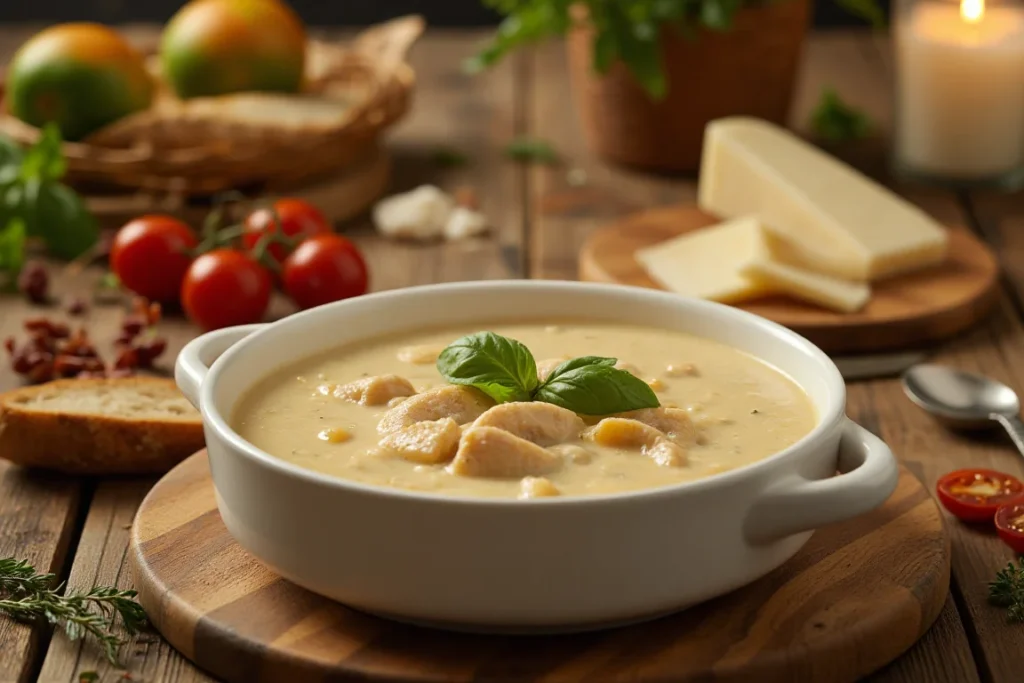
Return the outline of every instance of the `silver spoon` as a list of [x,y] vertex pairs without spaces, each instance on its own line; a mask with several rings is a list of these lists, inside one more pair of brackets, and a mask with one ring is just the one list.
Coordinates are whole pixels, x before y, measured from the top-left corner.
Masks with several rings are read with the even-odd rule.
[[916,404],[952,426],[972,428],[984,426],[991,421],[998,422],[1007,432],[1020,452],[1024,455],[1024,422],[1020,417],[1021,403],[1016,393],[1008,386],[983,376],[937,365],[923,364],[913,366],[903,374],[902,381],[905,393]]

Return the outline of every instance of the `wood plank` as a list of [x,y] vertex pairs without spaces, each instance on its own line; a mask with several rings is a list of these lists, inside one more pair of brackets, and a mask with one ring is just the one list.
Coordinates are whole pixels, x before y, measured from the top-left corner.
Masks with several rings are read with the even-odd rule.
[[[585,191],[568,187],[562,170],[534,169],[531,173],[531,220],[530,231],[532,272],[541,277],[574,279],[578,246],[583,236],[612,219],[638,209],[681,201],[696,196],[693,179],[652,178],[627,171],[602,167],[587,150],[573,121],[555,113],[564,109],[564,63],[558,47],[549,47],[534,58],[534,95],[529,122],[531,135],[558,141],[559,148],[569,156],[570,163],[587,170],[590,184]],[[954,467],[982,463],[982,459],[1005,461],[1008,451],[999,441],[982,447],[935,428],[927,417],[903,397],[897,381],[882,381],[851,385],[848,408],[852,417],[885,438],[931,491],[938,476]],[[812,36],[807,44],[792,119],[793,126],[802,131],[824,85],[835,87],[843,98],[865,110],[884,129],[888,120],[888,89],[880,60],[871,56],[876,47],[875,39],[862,33],[840,32]],[[950,598],[938,622],[915,647],[870,679],[906,683],[923,680],[952,683],[979,680],[959,608]],[[986,609],[983,592],[976,588],[1000,563],[994,559],[1002,550],[986,536],[981,547],[968,529],[954,529],[954,568],[966,588],[972,606]],[[954,342],[939,358],[986,362],[994,356],[1003,374],[1011,370],[990,351],[992,340],[1004,337],[1019,344],[1024,338],[1019,319],[1004,307],[996,321]],[[877,176],[885,172],[875,146],[853,147],[850,161]],[[967,220],[950,198],[939,195],[939,203],[925,206],[947,220]],[[928,196],[915,198],[928,203]]]
[[[30,561],[40,571],[63,573],[67,550],[75,529],[81,496],[85,487],[81,482],[54,475],[27,472],[0,462],[0,557],[12,556]],[[28,681],[33,676],[39,653],[49,635],[47,629],[17,623],[0,616],[0,682]],[[20,302],[8,304],[5,300],[0,309],[0,340],[18,331],[21,319],[28,311],[28,305]],[[5,28],[0,34],[0,63],[5,63],[12,53],[34,31],[32,27]],[[16,378],[7,369],[6,353],[0,361],[0,392],[15,386]]]
[[[125,551],[135,510],[156,479],[137,479],[101,482],[92,501],[68,583],[69,589],[84,591],[95,585],[109,585],[124,589],[131,588],[131,577],[125,561]],[[180,683],[200,683],[214,680],[197,670],[156,635],[147,634],[131,641],[120,653],[133,679],[147,681],[176,681]],[[47,683],[77,683],[82,672],[95,671],[101,681],[116,680],[121,676],[120,670],[112,668],[91,641],[72,642],[62,637],[53,637],[38,680]]]
[[[956,210],[952,208],[951,192],[938,189],[902,186],[901,190],[917,203],[940,217],[957,215],[995,247],[1003,272],[1005,294],[1000,304],[1000,309],[987,326],[946,347],[936,361],[993,377],[1014,387],[1024,387],[1024,350],[1021,343],[1024,330],[1020,322],[1024,308],[1024,243],[1013,228],[1024,205],[1021,193],[1003,195],[991,192],[961,193]],[[949,517],[954,549],[953,562],[956,601],[978,666],[984,679],[998,683],[1017,681],[1024,666],[1024,633],[1007,625],[1003,612],[987,604],[987,583],[1014,554],[988,530],[972,529]],[[1018,454],[1001,434],[958,435],[943,431],[941,437],[945,443],[933,445],[933,456],[921,460],[929,469],[924,471],[926,482],[958,467],[988,467],[1021,475],[1024,471]],[[875,64],[884,88],[891,92],[893,62],[889,42],[876,38],[864,40],[865,59]],[[891,406],[898,400],[901,412],[907,403],[897,393],[886,403]],[[935,424],[920,414],[913,419],[925,419],[919,425]],[[899,431],[915,429],[914,425],[904,425]]]
[[[417,102],[409,119],[400,126],[389,146],[393,152],[396,192],[430,181],[447,190],[472,185],[484,210],[496,226],[493,237],[459,243],[421,245],[397,244],[375,235],[365,215],[349,223],[347,232],[363,249],[371,269],[373,290],[381,290],[433,282],[522,276],[524,170],[502,159],[501,147],[519,132],[522,122],[517,112],[522,96],[524,70],[515,58],[476,82],[460,72],[459,63],[474,50],[481,36],[476,33],[428,33],[410,55],[418,76]],[[129,528],[136,509],[154,480],[103,481],[97,488],[70,574],[71,587],[84,589],[96,584],[130,586],[130,578],[123,567]],[[212,680],[189,663],[160,638],[145,636],[133,639],[123,651],[124,663],[134,679],[167,683],[189,683]],[[102,681],[119,680],[120,673],[109,667],[94,647],[55,636],[46,654],[38,680],[47,683],[77,683],[80,671],[100,671]],[[182,344],[198,332],[179,317],[161,326],[174,338],[168,364]],[[465,153],[471,160],[464,168],[440,169],[431,160],[437,150],[451,148]],[[292,307],[277,300],[271,318],[289,313]],[[2,319],[21,319],[0,307]],[[99,277],[94,269],[86,277]]]
[[[501,148],[522,129],[521,98],[525,75],[521,59],[513,58],[484,75],[474,77],[462,73],[461,62],[479,47],[485,32],[430,31],[412,50],[410,60],[417,73],[416,100],[409,118],[398,127],[391,141],[395,169],[392,191],[403,191],[430,182],[449,192],[467,188],[477,196],[481,211],[490,218],[495,230],[489,238],[428,245],[397,244],[372,233],[366,220],[356,224],[354,232],[370,263],[373,289],[388,289],[424,283],[523,276],[522,240],[525,181],[522,169],[504,159]],[[444,169],[433,158],[445,149],[465,155],[467,163],[461,167]]]
[[586,150],[578,117],[569,97],[569,79],[564,46],[558,40],[536,47],[529,55],[533,86],[527,108],[527,122],[530,136],[547,141],[558,151],[565,163],[550,167],[535,165],[529,168],[528,210],[530,214],[528,268],[531,277],[546,279],[576,279],[577,249],[590,231],[617,216],[645,208],[694,198],[694,185],[690,181],[657,176],[604,164]]
[[[947,516],[953,547],[954,614],[948,610],[917,647],[880,674],[884,680],[976,680],[979,670],[984,680],[1016,682],[1023,661],[1019,629],[1007,629],[1001,612],[987,605],[987,583],[1012,554],[992,534],[980,533]],[[840,32],[811,41],[794,121],[803,127],[823,85],[833,85],[844,99],[860,108],[875,122],[879,139],[852,146],[850,161],[935,215],[941,221],[971,226],[971,217],[951,192],[900,184],[890,176],[885,151],[891,125],[891,62],[886,39],[862,33]],[[849,399],[851,416],[883,437],[932,492],[939,476],[959,467],[988,466],[1021,475],[1024,468],[1004,439],[971,439],[936,427],[934,421],[906,399],[897,380],[852,384]],[[985,324],[937,349],[933,360],[1007,379],[1017,363],[1007,362],[1008,354],[1018,355],[1024,331],[1018,314],[1004,295],[995,314]],[[892,677],[899,666],[902,677]]]

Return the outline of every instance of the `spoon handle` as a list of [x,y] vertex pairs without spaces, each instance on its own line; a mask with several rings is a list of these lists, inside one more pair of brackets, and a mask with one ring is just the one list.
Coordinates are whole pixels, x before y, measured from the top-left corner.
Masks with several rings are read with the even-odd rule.
[[1024,423],[1018,415],[1010,416],[999,414],[994,414],[993,418],[1002,425],[1007,432],[1022,455],[1024,455]]

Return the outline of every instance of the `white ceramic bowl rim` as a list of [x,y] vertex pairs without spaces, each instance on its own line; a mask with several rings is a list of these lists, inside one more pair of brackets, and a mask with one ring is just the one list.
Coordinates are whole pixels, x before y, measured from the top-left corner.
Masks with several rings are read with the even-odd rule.
[[[730,485],[734,480],[788,458],[837,429],[845,417],[845,383],[837,367],[825,353],[805,338],[778,324],[740,309],[702,300],[686,299],[688,306],[713,312],[724,309],[744,323],[783,340],[820,366],[829,389],[829,401],[812,430],[792,445],[764,459],[729,471],[692,481],[660,487],[605,494],[543,498],[530,500],[530,505],[605,505],[611,503],[625,504],[700,489],[712,489]],[[247,441],[232,428],[217,409],[213,389],[221,372],[250,341],[290,322],[324,314],[325,309],[341,309],[357,300],[343,300],[297,313],[263,327],[235,343],[215,360],[203,380],[200,392],[201,413],[205,423],[240,452],[257,463],[284,475],[339,490],[381,496],[407,498],[430,504],[452,504],[496,506],[523,505],[522,501],[514,499],[453,496],[372,485],[324,474],[295,465],[266,452]],[[390,300],[406,296],[411,292],[429,294],[471,290],[476,293],[512,287],[551,294],[578,291],[621,293],[627,289],[632,296],[660,299],[666,303],[678,303],[681,297],[667,292],[619,285],[545,280],[487,280],[424,285],[362,295],[357,301],[386,305]],[[265,377],[265,373],[253,381],[248,388]]]

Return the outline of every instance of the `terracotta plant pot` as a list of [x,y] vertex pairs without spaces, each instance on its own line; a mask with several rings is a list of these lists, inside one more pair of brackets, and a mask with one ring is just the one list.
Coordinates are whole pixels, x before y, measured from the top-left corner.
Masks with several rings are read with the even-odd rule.
[[702,30],[688,38],[676,29],[665,28],[662,40],[664,65],[668,81],[668,95],[660,101],[653,101],[621,63],[616,63],[604,77],[592,69],[592,31],[583,20],[570,32],[567,43],[573,92],[589,144],[601,157],[612,162],[661,171],[692,171],[698,169],[704,127],[708,121],[727,115],[749,115],[784,124],[788,116],[803,40],[809,21],[809,0],[777,0],[739,10],[730,30],[723,32]]

